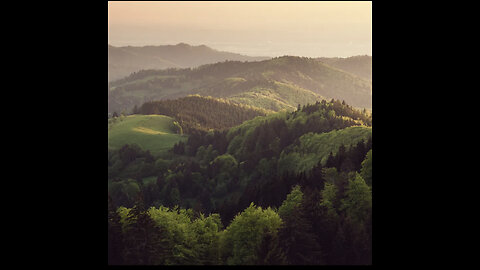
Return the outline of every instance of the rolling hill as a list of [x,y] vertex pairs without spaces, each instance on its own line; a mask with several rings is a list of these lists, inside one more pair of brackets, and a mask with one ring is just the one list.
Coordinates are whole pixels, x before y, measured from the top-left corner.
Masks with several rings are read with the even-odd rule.
[[182,127],[184,132],[188,134],[195,130],[209,131],[210,130],[224,130],[240,124],[257,116],[264,116],[269,112],[253,107],[234,103],[227,100],[209,97],[205,97],[197,95],[191,95],[189,96],[172,100],[163,100],[144,103],[141,107],[137,109],[136,113],[149,115],[152,114],[159,114],[169,116],[175,118]]
[[109,149],[118,149],[126,144],[137,144],[144,150],[148,150],[155,155],[172,148],[175,143],[186,140],[186,136],[183,136],[177,133],[173,123],[173,119],[169,117],[161,115],[130,115],[125,117],[119,117],[115,123],[109,123],[108,132],[108,145]]
[[131,111],[135,105],[139,106],[148,101],[167,99],[173,99],[193,94],[223,98],[239,104],[244,104],[274,111],[285,109],[292,111],[299,105],[311,104],[324,99],[333,99],[344,100],[353,107],[371,109],[372,99],[372,82],[348,72],[338,69],[312,58],[285,56],[257,62],[250,62],[228,61],[204,65],[197,68],[158,70],[144,70],[134,73],[127,77],[109,84],[108,97],[108,108],[109,112],[126,110]]
[[355,56],[344,58],[318,58],[318,60],[333,67],[337,68],[350,73],[354,74],[367,80],[372,81],[372,56],[365,55],[361,56]]
[[115,47],[108,44],[108,80],[111,81],[122,78],[134,72],[144,69],[188,68],[189,67],[196,67],[205,64],[220,62],[225,60],[246,61],[258,61],[267,59],[270,57],[252,57],[234,53],[219,51],[215,50],[204,45],[196,46],[192,46],[184,43],[180,43],[176,45],[149,46],[139,47],[130,46],[120,47]]
[[282,173],[286,172],[290,170],[296,173],[309,172],[319,163],[323,166],[325,166],[329,153],[337,153],[341,144],[342,145],[349,147],[356,145],[361,140],[367,141],[372,134],[372,127],[364,126],[353,126],[338,130],[334,130],[324,133],[309,133],[302,135],[299,139],[298,145],[291,145],[289,149],[281,154],[279,158],[279,171]]

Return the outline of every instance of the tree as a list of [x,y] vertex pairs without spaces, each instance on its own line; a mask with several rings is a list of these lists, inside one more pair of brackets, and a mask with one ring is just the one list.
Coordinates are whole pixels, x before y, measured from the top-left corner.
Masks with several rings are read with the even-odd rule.
[[278,213],[282,219],[284,219],[288,218],[288,216],[292,215],[295,210],[296,212],[301,205],[303,197],[303,193],[300,186],[298,185],[297,185],[292,188],[290,193],[287,196],[287,197],[279,208]]
[[219,241],[220,237],[219,233],[223,226],[221,222],[220,216],[217,214],[212,214],[205,218],[203,214],[200,214],[200,216],[190,224],[196,236],[195,250],[198,255],[197,259],[199,264],[204,265],[216,265],[221,263],[220,258]]
[[341,144],[339,147],[337,154],[335,156],[337,168],[341,166],[343,162],[346,157],[346,149],[344,144]]
[[345,198],[341,200],[341,210],[345,211],[346,217],[350,219],[355,222],[362,223],[368,218],[371,212],[372,206],[372,196],[370,188],[365,182],[363,178],[356,172],[353,181],[351,178],[348,182],[348,185],[345,192]]
[[176,121],[173,121],[173,131],[178,134],[183,135],[183,129],[180,124]]
[[350,178],[348,184],[345,194],[345,198],[341,199],[341,210],[344,212],[345,216],[344,224],[346,244],[345,243],[347,257],[346,259],[349,264],[371,264],[371,225],[372,201],[372,197],[370,188],[359,174],[355,173],[351,180]]
[[174,154],[180,155],[184,155],[185,153],[185,143],[182,141],[180,141],[173,146],[173,150],[172,150]]
[[330,152],[325,165],[326,168],[332,168],[337,167],[335,157],[334,157],[332,152]]
[[347,156],[343,159],[343,160],[341,164],[340,165],[340,171],[343,172],[349,172],[354,170],[355,169],[355,165],[351,157]]
[[369,152],[367,152],[365,159],[362,161],[361,166],[360,174],[367,184],[367,185],[372,186],[372,150],[369,150]]
[[279,211],[284,222],[279,232],[279,237],[281,240],[281,247],[285,253],[288,264],[302,265],[315,264],[322,264],[322,253],[321,248],[318,243],[310,222],[306,216],[305,210],[302,206],[303,194],[299,186],[295,186],[280,207]]
[[257,249],[257,260],[254,264],[261,265],[284,265],[287,263],[285,255],[283,251],[280,246],[280,240],[277,234],[269,233],[265,233],[263,236],[262,241],[260,245]]
[[120,220],[120,217],[116,211],[113,204],[112,200],[110,196],[108,196],[108,256],[108,265],[119,265],[123,264],[123,260],[122,253],[124,248],[123,245],[123,238]]
[[337,210],[334,207],[338,205],[337,200],[337,193],[338,193],[337,189],[335,185],[330,183],[325,183],[324,188],[321,192],[321,196],[322,196],[320,204],[321,207],[324,207],[326,212],[327,216],[335,220],[338,216]]
[[125,240],[126,246],[124,256],[126,264],[154,265],[163,264],[165,261],[166,256],[170,251],[170,245],[166,244],[165,231],[158,227],[144,208],[143,204],[140,200],[128,213],[126,220]]
[[226,229],[222,235],[222,245],[221,243],[222,256],[226,261],[227,264],[235,264],[233,265],[243,264],[252,265],[259,261],[259,257],[257,253],[266,233],[267,234],[277,235],[276,234],[282,223],[282,221],[278,214],[270,208],[264,209],[256,207],[252,202],[249,207],[245,209],[242,213],[238,214]]

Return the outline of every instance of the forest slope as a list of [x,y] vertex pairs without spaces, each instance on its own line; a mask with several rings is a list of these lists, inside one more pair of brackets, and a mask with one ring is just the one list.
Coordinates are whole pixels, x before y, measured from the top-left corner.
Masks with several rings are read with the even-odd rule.
[[[156,188],[158,193],[149,195],[146,204],[173,206],[177,204],[183,207],[195,207],[205,213],[220,212],[227,222],[232,218],[232,214],[249,205],[252,201],[263,206],[279,206],[292,186],[302,177],[313,182],[313,186],[322,185],[316,179],[322,167],[335,165],[340,170],[349,171],[358,170],[360,165],[371,145],[371,116],[338,101],[330,102],[321,101],[311,105],[305,106],[294,112],[281,112],[256,117],[228,130],[211,132],[196,133],[189,135],[188,140],[177,143],[172,150],[173,158],[168,161],[150,161],[153,174],[142,173],[138,177],[143,178],[157,176]],[[109,162],[110,178],[120,175],[114,167],[117,158],[112,158]],[[112,197],[115,204],[130,207],[133,202],[117,197]],[[121,159],[121,154],[112,151],[111,157],[117,156]]]
[[209,97],[205,97],[197,95],[191,95],[189,96],[173,100],[163,100],[144,103],[135,113],[147,115],[154,114],[166,115],[175,118],[179,123],[183,129],[184,133],[189,134],[196,130],[207,131],[212,129],[219,130],[223,130],[240,124],[257,116],[262,116],[267,115],[268,111],[249,106],[234,103],[227,100]]
[[[322,101],[303,106],[292,112],[284,111],[256,117],[228,130],[193,133],[187,141],[176,143],[169,155],[155,157],[133,145],[128,145],[116,150],[110,150],[108,155],[109,231],[110,239],[125,239],[116,243],[112,241],[108,245],[119,247],[117,257],[127,264],[197,264],[369,264],[371,260],[371,195],[372,117],[366,110],[358,110],[338,100]],[[158,250],[137,241],[145,238],[144,228],[148,228],[148,240],[162,239],[157,244]]]

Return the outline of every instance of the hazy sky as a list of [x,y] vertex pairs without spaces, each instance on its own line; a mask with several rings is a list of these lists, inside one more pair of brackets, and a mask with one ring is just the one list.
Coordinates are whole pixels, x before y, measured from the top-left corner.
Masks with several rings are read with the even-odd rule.
[[218,50],[234,52],[254,56],[271,56],[292,55],[312,57],[344,57],[356,55],[372,55],[372,1],[333,2],[325,1],[276,1],[219,1],[160,1],[150,2],[108,1],[108,33],[109,44],[116,46],[136,46],[178,44],[182,42],[194,45],[203,44]]

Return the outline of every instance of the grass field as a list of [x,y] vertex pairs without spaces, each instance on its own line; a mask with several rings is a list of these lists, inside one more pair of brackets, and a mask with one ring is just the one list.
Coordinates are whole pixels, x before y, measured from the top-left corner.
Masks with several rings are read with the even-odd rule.
[[172,148],[174,144],[180,141],[184,141],[188,138],[175,133],[172,128],[173,119],[169,117],[161,115],[129,115],[131,116],[124,117],[123,120],[117,119],[116,123],[109,124],[108,133],[108,147],[112,149],[117,149],[126,144],[130,144],[135,143],[145,150],[149,150],[154,155],[155,155]]

